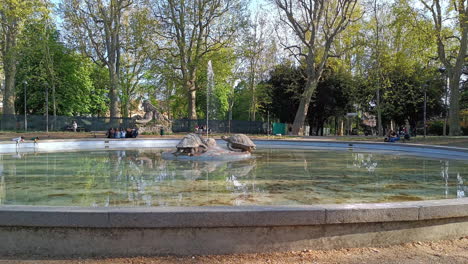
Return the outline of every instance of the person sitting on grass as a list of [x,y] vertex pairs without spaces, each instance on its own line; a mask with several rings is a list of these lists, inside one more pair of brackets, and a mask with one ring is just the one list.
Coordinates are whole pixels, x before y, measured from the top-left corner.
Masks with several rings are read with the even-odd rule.
[[404,134],[404,139],[406,140],[410,140],[411,136],[410,138],[410,135],[407,133]]
[[139,134],[138,128],[136,128],[132,130],[132,138],[137,138]]
[[107,138],[114,138],[114,134],[115,132],[114,128],[110,128],[106,134]]
[[133,130],[131,128],[128,128],[126,129],[125,138],[132,138]]
[[392,130],[390,130],[387,136],[384,140],[386,142],[392,142],[392,143],[397,141],[400,140],[400,136]]

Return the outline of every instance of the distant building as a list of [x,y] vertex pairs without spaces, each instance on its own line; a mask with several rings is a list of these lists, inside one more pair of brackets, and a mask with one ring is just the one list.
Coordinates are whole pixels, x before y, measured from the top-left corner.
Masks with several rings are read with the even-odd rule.
[[377,120],[376,116],[369,113],[363,113],[362,118],[362,120],[363,124],[369,127],[374,128],[377,126]]

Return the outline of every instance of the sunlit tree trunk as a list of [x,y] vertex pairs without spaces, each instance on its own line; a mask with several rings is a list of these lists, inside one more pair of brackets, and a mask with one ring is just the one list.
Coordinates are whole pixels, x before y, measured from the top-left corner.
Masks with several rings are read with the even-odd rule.
[[[450,93],[449,124],[449,136],[455,136],[460,135],[460,102],[460,80],[463,68],[466,62],[468,45],[468,5],[466,0],[458,0],[450,1],[449,5],[445,5],[445,1],[435,0],[420,0],[426,10],[432,15],[434,30],[437,41],[437,48],[438,58],[444,66],[450,79],[449,85]],[[455,16],[455,24],[458,28],[458,36],[449,36],[445,30],[446,22],[449,18],[444,15]],[[447,45],[447,40],[458,39],[459,47],[453,51],[449,51]],[[448,7],[448,11],[443,9]]]

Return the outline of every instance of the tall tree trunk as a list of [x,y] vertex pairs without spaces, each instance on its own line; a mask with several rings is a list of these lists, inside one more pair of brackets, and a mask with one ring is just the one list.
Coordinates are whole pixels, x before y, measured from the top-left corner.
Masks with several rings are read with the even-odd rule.
[[56,113],[56,97],[55,92],[56,88],[55,85],[55,81],[53,78],[52,83],[52,93],[53,113],[53,117],[52,130],[57,130],[56,123],[57,116]]
[[196,106],[196,91],[194,88],[190,88],[188,94],[188,118],[191,120],[195,120],[197,119]]
[[377,89],[376,93],[377,103],[377,130],[378,136],[383,136],[383,132],[382,117],[381,105],[380,98],[380,84],[378,84],[379,86]]
[[6,32],[5,40],[2,52],[3,58],[3,66],[5,78],[4,92],[3,97],[3,115],[15,115],[15,103],[14,105],[15,97],[15,77],[17,72],[16,61],[16,35],[11,32]]
[[5,81],[4,89],[3,108],[3,114],[6,115],[14,115],[15,113],[15,103],[14,105],[15,97],[15,80],[16,72],[17,72],[15,60],[12,58],[9,58],[5,59],[4,67]]
[[460,45],[459,53],[452,72],[449,85],[451,94],[450,97],[449,122],[450,127],[449,130],[449,136],[456,136],[461,135],[460,124],[460,81],[462,73],[463,68],[466,63],[467,54],[468,50],[468,7],[465,7],[464,12],[460,11],[460,16],[462,28],[461,32]]
[[117,93],[118,89],[119,81],[115,67],[116,67],[114,63],[109,63],[108,68],[109,72],[110,82],[111,84],[109,89],[110,107],[110,118],[114,118],[118,117],[119,113],[117,98]]
[[459,119],[460,121],[459,113],[460,91],[459,93],[460,81],[460,73],[459,75],[456,71],[454,75],[453,73],[450,79],[450,97],[449,120],[449,135],[452,136],[456,136],[460,135],[460,128]]
[[127,98],[123,98],[125,99],[122,99],[121,104],[121,117],[128,118],[130,114],[129,100]]
[[186,79],[185,84],[188,97],[188,118],[191,120],[196,120],[197,118],[196,105],[196,93],[197,89],[195,81],[196,79],[196,75],[197,69],[196,68],[192,69],[191,69],[187,75],[190,79]]
[[292,131],[293,135],[302,135],[304,134],[303,127],[305,120],[306,116],[307,116],[311,98],[317,86],[317,81],[311,79],[313,78],[309,77],[308,76],[306,84],[306,88],[303,94],[302,94],[298,110],[297,110],[293,125]]

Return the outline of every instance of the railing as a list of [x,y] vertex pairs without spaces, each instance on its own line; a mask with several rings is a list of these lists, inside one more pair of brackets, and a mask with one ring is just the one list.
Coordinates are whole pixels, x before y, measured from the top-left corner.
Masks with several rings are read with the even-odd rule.
[[[135,127],[135,122],[130,118],[91,117],[79,116],[53,116],[33,115],[18,115],[0,115],[0,129],[4,131],[63,131],[72,130],[71,125],[75,120],[78,125],[78,131],[105,131],[112,127],[115,128],[131,128]],[[267,134],[267,130],[268,126],[266,122],[259,121],[225,120],[210,120],[209,125],[210,131],[214,133],[235,133],[258,134]],[[172,121],[172,132],[182,132],[186,133],[195,131],[195,127],[206,126],[206,120],[199,120],[180,119]]]
[[40,115],[27,115],[26,118],[22,115],[0,115],[0,126],[1,130],[32,131],[65,131],[70,129],[73,121],[76,121],[80,130],[89,131],[103,131],[107,130],[111,127],[128,127],[132,126],[132,118],[120,118],[98,117],[68,116],[48,116],[48,117]]
[[[257,134],[267,134],[267,130],[268,126],[266,122],[259,121],[225,120],[208,120],[209,128],[212,132],[217,133],[234,133]],[[174,120],[172,128],[173,132],[193,132],[196,126],[201,127],[201,126],[206,127],[206,120],[201,119],[197,120],[179,119],[181,120]]]

